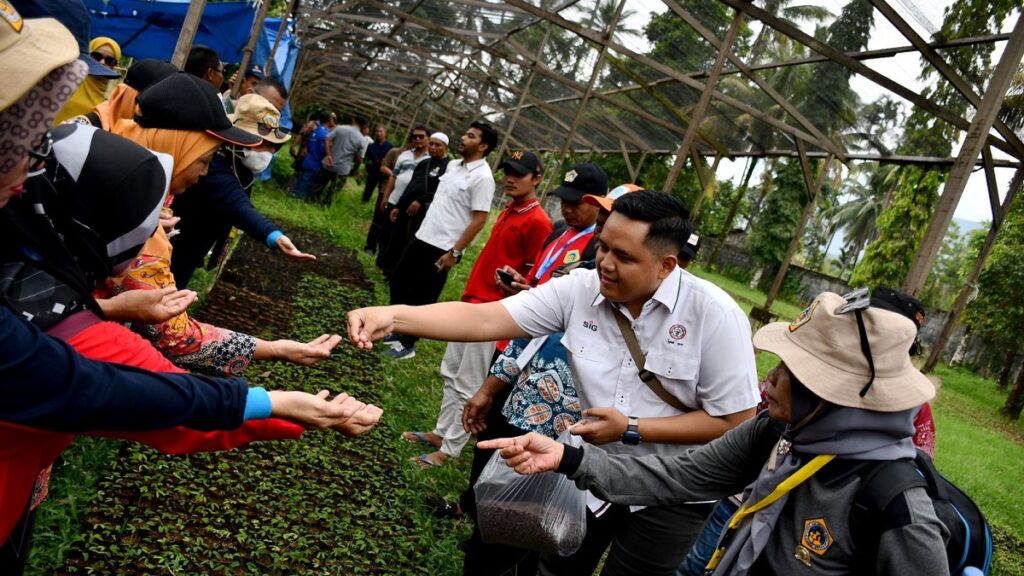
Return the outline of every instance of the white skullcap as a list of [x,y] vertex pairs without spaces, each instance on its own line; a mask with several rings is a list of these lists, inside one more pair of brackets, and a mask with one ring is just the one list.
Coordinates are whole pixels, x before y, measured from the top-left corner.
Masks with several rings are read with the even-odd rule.
[[437,140],[441,142],[446,146],[449,144],[449,140],[448,136],[441,132],[436,132],[430,136],[430,139]]

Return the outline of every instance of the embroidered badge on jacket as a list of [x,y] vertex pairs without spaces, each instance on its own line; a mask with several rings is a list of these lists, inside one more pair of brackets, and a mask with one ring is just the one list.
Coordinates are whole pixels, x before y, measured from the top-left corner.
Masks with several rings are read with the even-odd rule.
[[820,556],[824,555],[832,545],[834,541],[824,518],[805,519],[801,544],[814,553]]

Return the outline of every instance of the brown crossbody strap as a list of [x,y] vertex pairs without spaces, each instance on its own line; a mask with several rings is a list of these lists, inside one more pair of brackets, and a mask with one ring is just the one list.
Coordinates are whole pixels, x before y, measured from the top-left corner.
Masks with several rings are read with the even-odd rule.
[[612,311],[630,354],[638,370],[640,379],[665,403],[683,412],[692,411],[666,390],[655,374],[645,369],[645,357],[642,352],[636,335],[631,326],[630,322],[622,312],[612,305]]

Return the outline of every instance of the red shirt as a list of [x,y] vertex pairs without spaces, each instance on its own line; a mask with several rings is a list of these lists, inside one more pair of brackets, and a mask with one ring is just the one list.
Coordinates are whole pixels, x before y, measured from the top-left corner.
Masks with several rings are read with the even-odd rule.
[[573,263],[581,260],[584,251],[593,237],[594,225],[584,230],[579,230],[569,227],[564,232],[542,248],[535,258],[535,264],[526,278],[526,284],[536,286],[549,280],[553,271],[564,265]]
[[508,295],[496,285],[495,271],[508,264],[524,275],[536,263],[534,259],[546,239],[552,231],[552,223],[538,201],[534,200],[522,206],[509,205],[499,215],[493,227],[492,231],[471,272],[461,299],[466,302],[477,303],[497,301]]

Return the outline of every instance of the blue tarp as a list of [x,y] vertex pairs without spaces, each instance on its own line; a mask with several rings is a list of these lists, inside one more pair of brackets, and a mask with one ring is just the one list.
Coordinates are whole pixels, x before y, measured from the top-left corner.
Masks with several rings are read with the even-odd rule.
[[[91,15],[91,37],[104,36],[111,37],[119,43],[124,54],[137,58],[155,58],[167,61],[171,59],[188,7],[189,3],[174,0],[152,1],[126,0],[84,0]],[[223,61],[230,63],[240,63],[255,15],[255,6],[248,2],[217,2],[206,4],[199,29],[193,43],[204,45],[217,51]]]
[[[91,15],[91,37],[104,36],[111,37],[119,43],[124,54],[136,58],[154,58],[169,61],[173,53],[189,3],[181,0],[84,0]],[[206,4],[194,43],[207,46],[217,51],[225,63],[240,63],[248,39],[256,9],[251,2],[214,2]],[[294,23],[290,22],[275,54],[273,70],[268,72],[290,89],[300,47],[294,35]],[[281,24],[281,18],[267,18],[255,48],[252,63],[263,66],[267,59]],[[282,125],[291,126],[291,111],[287,106],[282,115]]]

